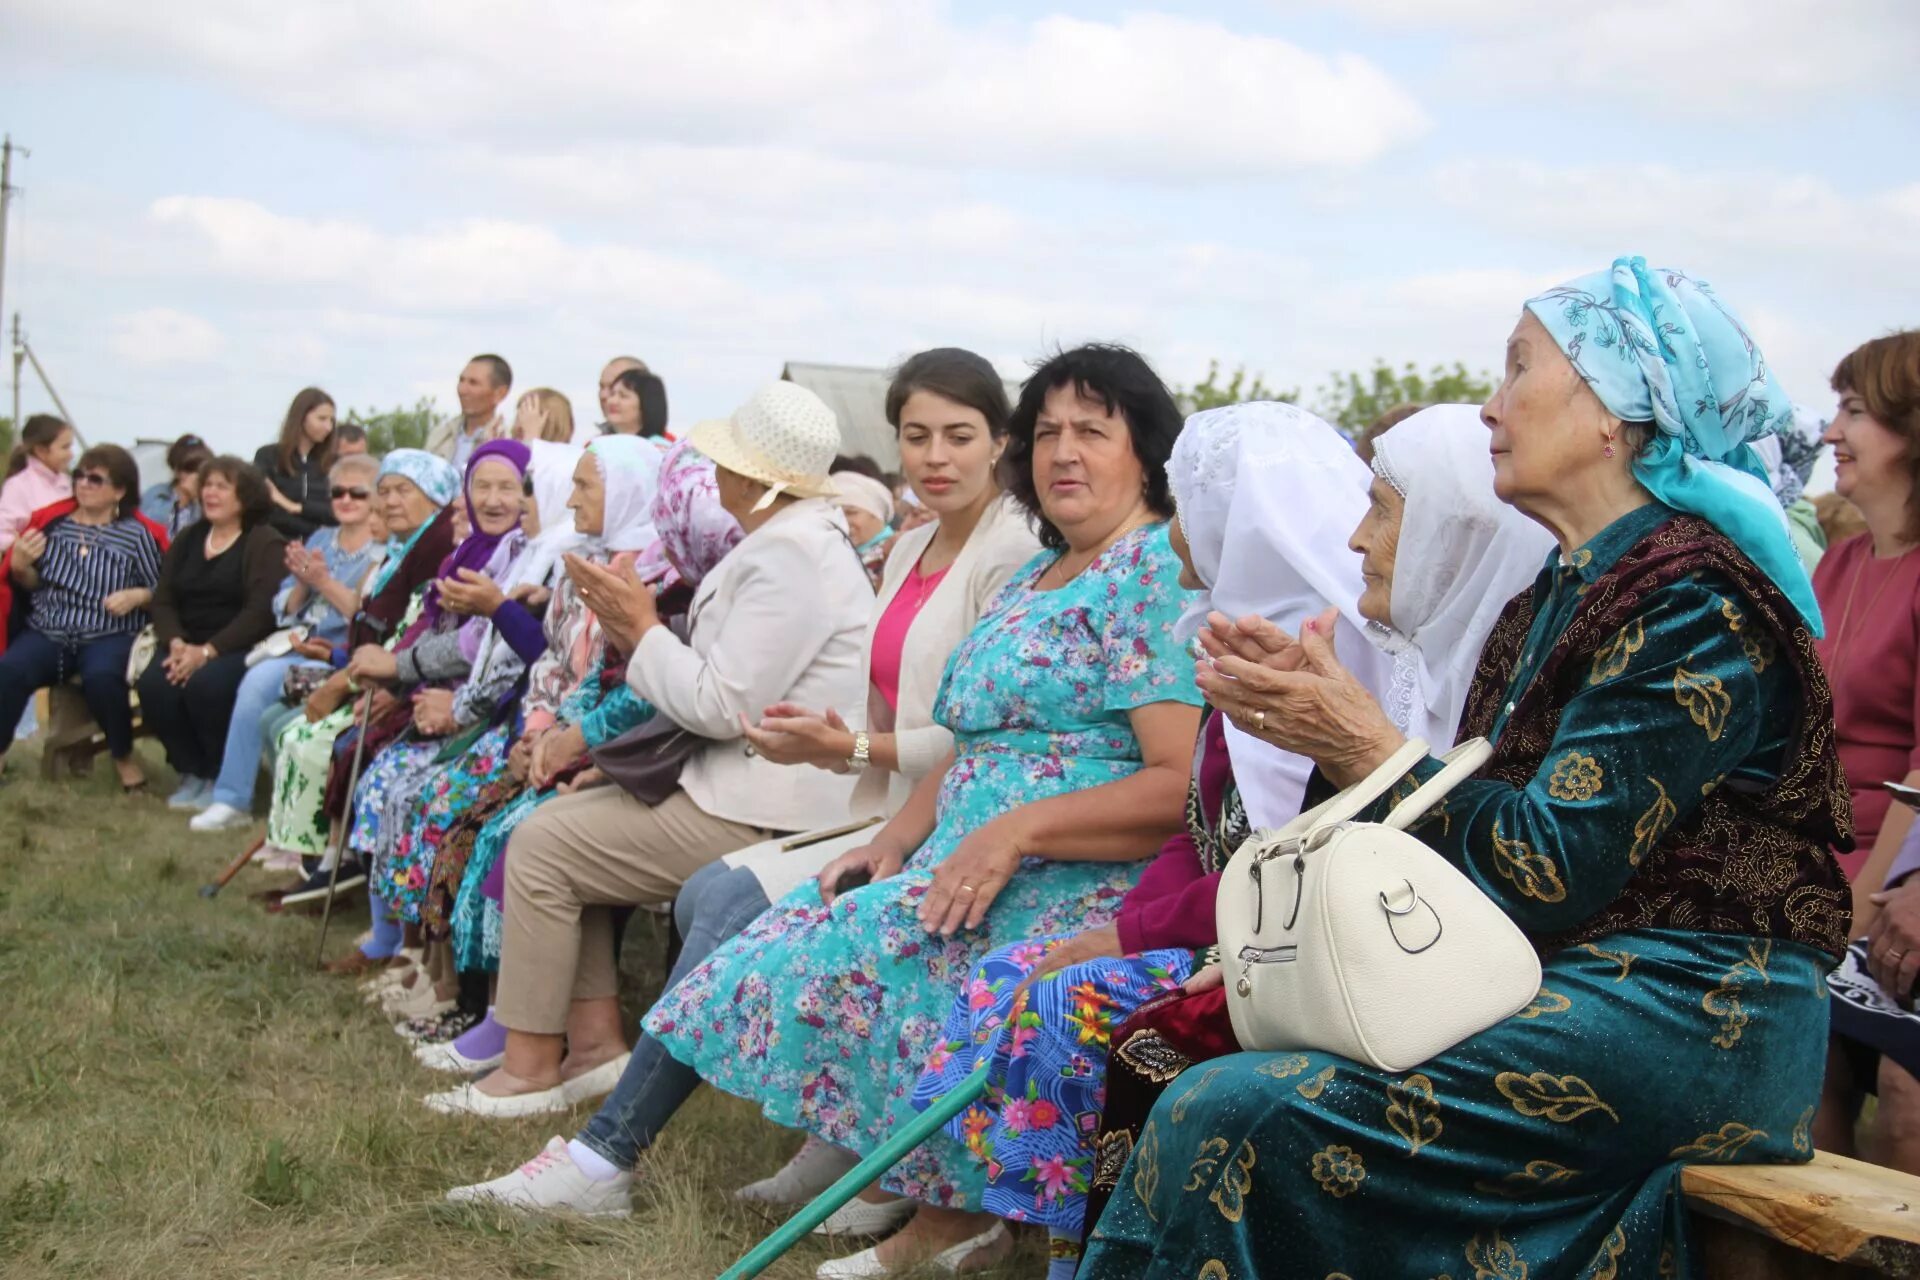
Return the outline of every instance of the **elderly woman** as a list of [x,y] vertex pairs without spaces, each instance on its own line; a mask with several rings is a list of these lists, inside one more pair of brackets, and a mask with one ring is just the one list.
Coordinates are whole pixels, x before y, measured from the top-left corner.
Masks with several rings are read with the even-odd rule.
[[504,929],[495,1016],[509,1031],[501,1067],[475,1084],[427,1098],[434,1110],[508,1117],[560,1110],[611,1090],[629,1057],[616,993],[612,908],[670,901],[691,873],[723,854],[786,832],[827,825],[845,816],[851,785],[818,771],[784,770],[752,754],[742,735],[742,717],[774,703],[846,704],[859,694],[859,647],[871,595],[837,510],[828,501],[827,468],[840,443],[836,419],[820,398],[790,382],[765,385],[730,418],[700,424],[689,441],[716,463],[720,497],[746,535],[703,582],[690,607],[686,640],[662,623],[652,591],[635,578],[571,556],[568,569],[611,643],[630,657],[625,674],[633,691],[661,713],[635,733],[670,741],[677,726],[684,755],[671,782],[653,767],[645,780],[575,792],[544,805],[514,832],[506,859]]
[[273,630],[274,602],[284,562],[285,540],[267,519],[272,509],[266,482],[256,470],[237,458],[222,456],[204,466],[201,485],[202,520],[184,531],[170,547],[150,605],[158,651],[136,682],[145,723],[155,729],[180,780],[168,808],[197,811],[208,807],[249,651]]
[[348,621],[359,608],[360,590],[384,551],[372,528],[374,482],[379,464],[368,455],[356,455],[336,461],[329,475],[331,512],[336,524],[320,527],[302,544],[288,544],[285,555],[287,575],[274,602],[280,632],[256,649],[239,688],[211,804],[188,823],[193,832],[215,832],[251,826],[251,809],[266,726],[282,712],[281,698],[289,673],[300,667],[323,667],[334,646],[345,643]]
[[1838,744],[1854,799],[1860,849],[1852,858],[1856,942],[1834,982],[1836,1039],[1816,1139],[1821,1148],[1851,1154],[1861,1097],[1868,1086],[1878,1095],[1873,1152],[1878,1161],[1920,1174],[1920,1018],[1909,1008],[1920,971],[1920,839],[1911,806],[1895,802],[1882,783],[1920,784],[1920,540],[1920,485],[1916,485],[1916,460],[1920,460],[1920,330],[1872,339],[1842,359],[1831,380],[1841,402],[1825,437],[1836,449],[1836,490],[1863,514],[1867,530],[1832,547],[1813,578],[1830,630],[1819,647],[1833,691]]
[[849,535],[877,590],[882,586],[890,543],[896,532],[892,525],[894,510],[893,495],[885,483],[856,471],[836,471],[832,477],[839,504],[849,526]]
[[[954,734],[953,761],[926,776],[905,806],[862,847],[843,855],[720,949],[659,1002],[645,1024],[666,1049],[714,1085],[757,1101],[771,1120],[864,1153],[912,1115],[906,1101],[957,989],[984,955],[1004,942],[1058,933],[1066,923],[1105,923],[1151,853],[1177,828],[1198,717],[1173,627],[1188,603],[1166,530],[1171,508],[1164,466],[1181,420],[1164,385],[1139,356],[1120,347],[1087,346],[1053,357],[1030,378],[1012,418],[1004,473],[1013,494],[1039,521],[1044,552],[1018,571],[949,661],[934,717]],[[960,1144],[938,1138],[897,1169],[890,1188],[923,1204],[913,1221],[860,1266],[903,1267],[943,1251],[981,1263],[1006,1245],[1004,1229],[978,1220],[966,1190],[978,1177]]]
[[[1207,588],[1216,618],[1259,618],[1293,631],[1332,603],[1337,609],[1336,635],[1365,687],[1380,696],[1400,730],[1450,741],[1478,650],[1507,599],[1534,577],[1551,539],[1494,499],[1479,415],[1463,405],[1428,410],[1381,439],[1371,491],[1366,467],[1332,426],[1287,404],[1261,403],[1210,411],[1188,421],[1168,467],[1178,508],[1173,543],[1188,569],[1187,585]],[[1170,840],[1108,926],[1003,947],[980,965],[948,1016],[946,1036],[915,1091],[918,1106],[965,1082],[981,1054],[991,1055],[988,1097],[949,1124],[985,1169],[984,1208],[997,1216],[1048,1226],[1056,1275],[1072,1276],[1095,1161],[1094,1128],[1108,1093],[1108,1036],[1135,1008],[1187,980],[1198,952],[1216,944],[1214,904],[1221,869],[1251,828],[1279,826],[1299,811],[1312,763],[1249,737],[1215,712],[1206,721],[1190,784],[1186,832]],[[1359,640],[1362,627],[1393,657],[1371,651]]]
[[[99,445],[81,454],[71,498],[37,510],[8,553],[0,556],[0,633],[12,632],[15,621],[23,623],[15,635],[0,635],[0,758],[4,758],[34,692],[77,674],[88,710],[104,734],[124,792],[142,789],[146,780],[133,751],[133,727],[125,672],[135,637],[147,621],[146,607],[158,582],[166,532],[137,514],[138,471],[132,456],[116,445]],[[16,617],[11,605],[17,600],[23,605]]]
[[[1810,586],[1748,441],[1778,428],[1789,408],[1750,337],[1709,289],[1681,273],[1626,259],[1530,300],[1508,344],[1505,381],[1485,409],[1499,495],[1557,535],[1561,555],[1496,624],[1469,696],[1461,733],[1493,738],[1494,759],[1413,831],[1510,913],[1544,956],[1544,986],[1528,1008],[1399,1077],[1327,1053],[1235,1054],[1171,1089],[1149,1119],[1090,1242],[1086,1276],[1192,1276],[1194,1258],[1217,1260],[1220,1275],[1569,1273],[1586,1266],[1629,1276],[1691,1270],[1684,1209],[1673,1203],[1684,1162],[1806,1159],[1825,1039],[1824,977],[1843,947],[1848,913],[1844,880],[1829,850],[1850,827],[1825,681],[1812,645],[1819,621]],[[1340,664],[1317,621],[1269,663],[1228,655],[1200,675],[1210,702],[1277,745],[1306,754],[1338,786],[1366,777],[1404,738]],[[1430,757],[1410,777],[1429,778],[1440,766]]]
[[[455,546],[453,501],[460,492],[460,475],[445,461],[420,449],[401,449],[385,455],[376,478],[375,497],[388,535],[382,560],[363,592],[363,603],[349,625],[346,644],[335,649],[333,662],[344,669],[350,655],[367,644],[396,645],[422,605],[424,593]],[[277,737],[267,841],[275,857],[292,858],[292,864],[338,850],[330,837],[330,817],[323,802],[334,751],[343,733],[358,719],[354,685],[343,669],[334,672],[302,699],[304,715],[285,727]],[[298,905],[327,893],[329,867],[321,866],[281,899],[283,905]],[[342,870],[340,885],[350,890],[364,883],[364,872]],[[397,948],[397,940],[378,949],[388,953]]]

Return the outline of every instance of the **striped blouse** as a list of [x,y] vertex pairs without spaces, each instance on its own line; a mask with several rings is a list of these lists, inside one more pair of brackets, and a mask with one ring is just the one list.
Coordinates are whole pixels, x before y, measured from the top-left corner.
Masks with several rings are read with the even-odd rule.
[[145,610],[135,610],[116,618],[101,603],[108,594],[129,588],[153,588],[159,580],[162,554],[153,536],[134,518],[119,519],[106,526],[84,525],[71,518],[62,518],[46,528],[47,547],[35,566],[41,581],[31,594],[30,628],[63,643],[83,643],[118,634],[138,633],[149,622]]

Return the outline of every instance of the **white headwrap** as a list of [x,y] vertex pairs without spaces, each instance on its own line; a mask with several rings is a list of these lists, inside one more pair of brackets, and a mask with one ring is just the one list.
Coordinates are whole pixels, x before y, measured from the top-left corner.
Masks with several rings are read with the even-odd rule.
[[[1254,401],[1190,416],[1167,464],[1168,479],[1195,569],[1210,591],[1180,623],[1184,635],[1196,634],[1209,608],[1235,618],[1255,613],[1291,633],[1332,605],[1341,613],[1334,637],[1337,655],[1365,687],[1384,703],[1392,666],[1363,636],[1364,621],[1356,606],[1363,585],[1359,557],[1346,544],[1368,508],[1369,473],[1346,439],[1322,419],[1285,403]],[[1277,826],[1297,815],[1313,762],[1250,737],[1229,723],[1225,730],[1235,781],[1250,821],[1256,827]]]
[[589,540],[590,554],[644,551],[657,540],[653,511],[666,452],[652,440],[629,435],[612,435],[594,439],[585,452],[595,460],[603,483],[605,502],[601,535]]
[[1390,596],[1391,629],[1371,624],[1369,634],[1395,661],[1393,685],[1384,704],[1390,717],[1411,736],[1424,738],[1438,750],[1452,744],[1484,643],[1507,603],[1534,581],[1557,544],[1547,531],[1495,496],[1488,432],[1475,406],[1437,405],[1414,414],[1375,439],[1374,471],[1406,499]]
[[836,491],[838,503],[843,507],[850,506],[871,514],[884,525],[890,523],[894,514],[894,503],[892,493],[884,483],[857,472],[844,471],[832,473],[830,477]]

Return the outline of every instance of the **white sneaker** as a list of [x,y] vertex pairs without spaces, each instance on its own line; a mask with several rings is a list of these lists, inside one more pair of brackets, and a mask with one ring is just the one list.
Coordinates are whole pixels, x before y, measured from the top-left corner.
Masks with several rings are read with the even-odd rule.
[[452,1042],[430,1044],[415,1045],[415,1057],[427,1069],[459,1075],[476,1075],[500,1066],[504,1059],[504,1051],[486,1058],[470,1058],[459,1051]]
[[445,1195],[452,1203],[491,1203],[523,1211],[568,1213],[596,1217],[626,1217],[631,1215],[631,1193],[635,1178],[624,1171],[611,1180],[599,1181],[588,1177],[572,1160],[566,1139],[554,1136],[540,1154],[512,1173],[491,1181],[454,1188]]
[[479,1090],[472,1084],[465,1084],[451,1090],[427,1095],[423,1100],[428,1109],[447,1115],[472,1115],[487,1118],[509,1119],[568,1111],[572,1106],[561,1085],[531,1093],[496,1097]]
[[903,1225],[916,1211],[916,1202],[902,1196],[882,1202],[870,1202],[856,1197],[843,1205],[812,1230],[812,1234],[831,1236],[883,1236]]
[[827,1189],[859,1162],[856,1155],[810,1135],[794,1157],[775,1174],[738,1189],[733,1193],[735,1200],[764,1204],[786,1206],[805,1204]]
[[191,831],[202,833],[220,832],[251,827],[253,823],[252,814],[221,802],[214,802],[191,819],[188,826]]
[[1005,1221],[997,1220],[989,1230],[946,1249],[927,1261],[899,1272],[892,1271],[879,1259],[876,1248],[869,1248],[855,1255],[822,1263],[816,1271],[817,1280],[865,1280],[927,1269],[951,1275],[959,1274],[960,1265],[977,1251],[998,1243],[1006,1234]]
[[569,1104],[575,1104],[598,1099],[611,1092],[622,1076],[631,1058],[630,1052],[620,1055],[575,1078],[564,1082],[561,1087]]

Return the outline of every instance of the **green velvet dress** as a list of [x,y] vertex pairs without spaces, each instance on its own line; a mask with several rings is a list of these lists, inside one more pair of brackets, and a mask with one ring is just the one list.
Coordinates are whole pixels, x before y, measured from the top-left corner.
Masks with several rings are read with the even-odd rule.
[[[1500,778],[1500,756],[1415,831],[1500,903],[1544,953],[1544,984],[1529,1008],[1406,1074],[1394,1075],[1327,1053],[1240,1053],[1191,1066],[1167,1088],[1144,1127],[1089,1243],[1081,1277],[1171,1280],[1624,1277],[1689,1274],[1685,1218],[1675,1195],[1680,1167],[1696,1161],[1805,1161],[1823,1072],[1828,1011],[1824,980],[1845,925],[1836,876],[1810,838],[1782,838],[1771,886],[1752,884],[1732,853],[1719,895],[1700,907],[1650,871],[1673,842],[1701,844],[1699,815],[1756,811],[1745,797],[1775,794],[1809,743],[1808,715],[1831,722],[1822,680],[1799,660],[1811,642],[1763,627],[1751,586],[1701,566],[1632,597],[1625,622],[1584,652],[1564,643],[1584,607],[1621,607],[1608,571],[1674,517],[1657,503],[1625,516],[1538,581],[1517,660],[1473,731],[1512,732],[1516,705],[1539,737],[1532,769]],[[1783,891],[1807,929],[1725,927]],[[1832,800],[1818,794],[1802,808],[1817,828]],[[1593,920],[1641,921],[1592,936]],[[1395,792],[1438,767],[1427,760]]]

